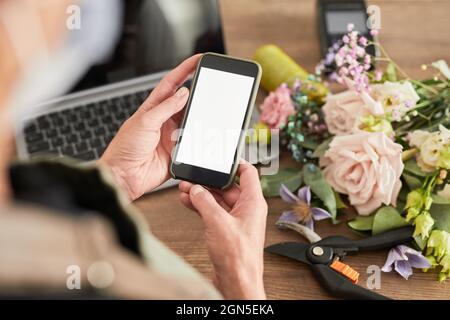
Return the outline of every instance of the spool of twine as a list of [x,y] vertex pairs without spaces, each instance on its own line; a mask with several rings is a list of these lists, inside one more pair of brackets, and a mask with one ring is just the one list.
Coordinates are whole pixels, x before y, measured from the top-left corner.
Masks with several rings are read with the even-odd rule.
[[282,83],[286,83],[291,87],[297,79],[301,80],[303,84],[306,84],[308,95],[312,98],[324,98],[328,92],[328,90],[322,83],[308,79],[309,73],[299,65],[288,55],[276,45],[269,44],[261,47],[255,52],[253,59],[261,65],[263,71],[261,81],[261,86],[268,91],[273,91],[279,87]]

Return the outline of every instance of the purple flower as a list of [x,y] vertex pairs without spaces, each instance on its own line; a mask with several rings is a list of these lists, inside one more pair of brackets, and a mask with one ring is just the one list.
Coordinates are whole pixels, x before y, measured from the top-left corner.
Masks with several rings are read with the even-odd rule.
[[407,279],[413,274],[412,268],[430,268],[431,266],[430,262],[420,252],[413,249],[407,246],[403,245],[398,245],[390,250],[385,264],[381,270],[384,272],[390,272],[394,268],[403,278]]
[[303,187],[298,190],[297,195],[293,194],[283,183],[280,187],[280,195],[283,200],[293,205],[291,210],[283,212],[278,221],[301,223],[307,227],[312,230],[314,229],[314,220],[322,220],[327,218],[331,218],[331,214],[325,210],[320,208],[310,206],[311,194],[310,187],[308,186]]

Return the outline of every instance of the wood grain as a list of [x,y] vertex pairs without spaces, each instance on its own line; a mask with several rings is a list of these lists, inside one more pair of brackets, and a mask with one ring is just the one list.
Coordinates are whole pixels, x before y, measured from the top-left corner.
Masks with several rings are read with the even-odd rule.
[[[309,71],[312,71],[319,59],[319,46],[315,15],[315,0],[221,0],[221,5],[227,49],[230,54],[242,57],[250,58],[255,50],[260,46],[269,43],[277,44]],[[412,77],[424,78],[431,75],[420,69],[421,64],[443,59],[450,61],[450,1],[441,1],[385,0],[368,2],[380,6],[382,15],[381,22],[382,26],[380,39],[390,54],[404,69]],[[183,207],[178,200],[178,190],[173,188],[147,195],[136,201],[136,205],[141,209],[148,221],[152,232],[172,249],[206,276],[211,276],[211,266],[203,238],[203,228],[200,218],[194,213]],[[265,284],[268,297],[272,299],[330,299],[329,295],[320,287],[306,266],[284,258],[265,254]],[[423,273],[417,270],[408,282],[394,273],[382,273],[380,293],[396,299],[450,299],[450,282],[442,283],[436,281],[437,273]],[[267,226],[266,245],[284,241],[304,241],[300,236],[291,231],[279,230],[273,225],[280,214],[288,206],[279,199],[269,199],[269,212]],[[367,275],[366,270],[369,265],[383,266],[387,251],[365,253],[345,259],[348,264],[361,273],[360,285],[366,286]],[[343,216],[339,225],[333,225],[327,221],[317,223],[317,231],[323,237],[335,234],[356,238],[344,223],[352,216]],[[295,165],[287,154],[282,156],[282,165]],[[261,91],[258,101],[264,97]]]

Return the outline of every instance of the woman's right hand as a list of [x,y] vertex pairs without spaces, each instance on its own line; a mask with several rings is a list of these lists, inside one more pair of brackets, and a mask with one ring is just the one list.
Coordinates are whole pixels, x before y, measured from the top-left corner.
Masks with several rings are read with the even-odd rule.
[[209,254],[214,268],[214,282],[216,286],[226,299],[266,299],[263,281],[263,254],[267,213],[267,204],[263,196],[258,175],[257,169],[249,163],[243,161],[239,167],[238,174],[240,178],[240,184],[223,191],[208,190],[199,185],[194,185],[188,182],[180,182],[179,187],[181,192],[180,199],[185,206],[199,213],[205,225],[205,237]]

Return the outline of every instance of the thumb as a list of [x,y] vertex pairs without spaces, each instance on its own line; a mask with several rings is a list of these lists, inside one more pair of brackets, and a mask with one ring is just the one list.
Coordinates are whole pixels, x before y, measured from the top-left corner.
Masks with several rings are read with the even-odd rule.
[[224,210],[217,202],[210,192],[201,186],[199,185],[194,185],[190,190],[189,194],[191,202],[193,206],[198,212],[204,221],[206,225],[220,221],[223,221],[223,216],[227,216],[223,213],[227,213]]
[[169,119],[183,108],[187,102],[189,90],[185,87],[181,87],[176,93],[159,104],[153,107],[147,104],[143,105],[144,118],[146,118],[147,125],[154,128],[158,128]]

